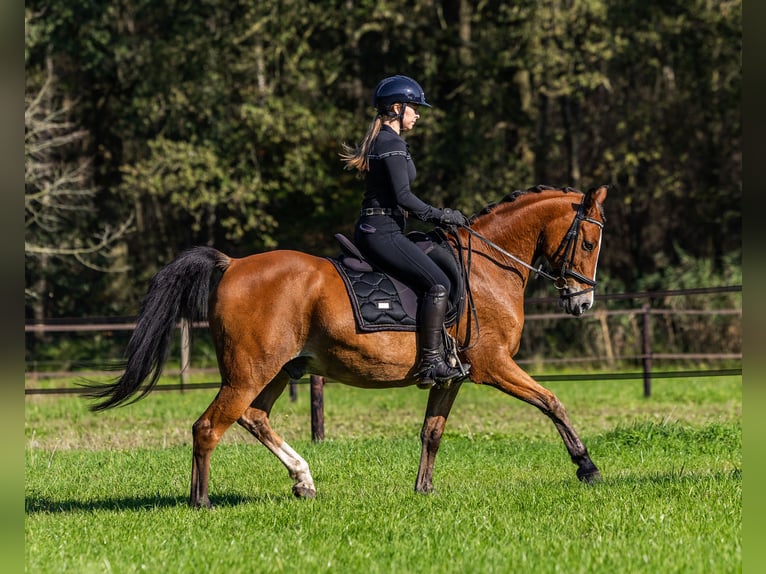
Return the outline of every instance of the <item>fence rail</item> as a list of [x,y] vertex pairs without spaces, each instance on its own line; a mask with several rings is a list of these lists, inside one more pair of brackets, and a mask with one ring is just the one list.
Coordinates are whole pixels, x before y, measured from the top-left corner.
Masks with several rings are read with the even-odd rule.
[[[605,317],[621,315],[641,319],[641,348],[639,353],[627,355],[594,356],[546,359],[547,364],[606,362],[611,365],[617,362],[640,362],[642,370],[638,372],[604,373],[591,373],[583,375],[538,375],[534,377],[540,382],[563,380],[642,380],[645,398],[651,396],[651,379],[709,376],[730,376],[741,375],[741,367],[703,370],[661,371],[654,370],[654,361],[665,360],[706,361],[742,361],[742,352],[717,353],[655,353],[652,347],[651,316],[741,316],[742,308],[713,310],[705,309],[677,309],[653,308],[650,300],[667,297],[741,292],[741,285],[668,291],[598,295],[597,300],[645,299],[641,308],[623,309],[603,309],[589,315],[603,321]],[[73,320],[28,321],[24,328],[26,333],[133,331],[136,322],[127,318]],[[190,329],[207,328],[207,322],[182,322],[178,325],[181,332],[179,384],[164,384],[154,388],[158,390],[173,391],[220,387],[220,382],[189,383],[189,375],[197,373],[216,373],[217,369],[190,368]],[[325,377],[311,376],[307,383],[310,387],[312,411],[312,437],[316,440],[324,439],[323,420],[323,387],[326,383]],[[83,371],[47,371],[27,370],[26,377],[30,381],[71,376],[89,377],[114,374],[114,371],[93,370]],[[53,388],[29,387],[25,386],[25,394],[74,394],[88,392],[85,387]],[[527,322],[569,319],[569,315],[562,313],[529,313],[524,316]],[[558,301],[554,296],[526,299],[526,306]],[[297,380],[290,383],[290,397],[295,399]],[[519,364],[535,364],[533,359],[518,359]]]

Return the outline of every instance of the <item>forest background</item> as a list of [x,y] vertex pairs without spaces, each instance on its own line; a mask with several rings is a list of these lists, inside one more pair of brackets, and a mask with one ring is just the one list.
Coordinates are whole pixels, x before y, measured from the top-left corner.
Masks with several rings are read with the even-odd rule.
[[134,315],[151,276],[186,247],[210,244],[235,257],[275,248],[294,248],[325,256],[338,252],[333,233],[351,231],[361,199],[361,183],[339,161],[340,144],[360,141],[372,117],[371,93],[379,79],[397,72],[417,78],[434,108],[424,111],[416,129],[407,135],[418,170],[415,192],[434,205],[455,207],[470,215],[514,190],[541,184],[581,188],[612,184],[606,207],[607,225],[599,269],[599,293],[741,284],[742,164],[741,149],[742,3],[734,0],[521,0],[517,2],[362,0],[311,2],[300,0],[223,1],[73,0],[63,3],[26,1],[25,282],[26,319]]

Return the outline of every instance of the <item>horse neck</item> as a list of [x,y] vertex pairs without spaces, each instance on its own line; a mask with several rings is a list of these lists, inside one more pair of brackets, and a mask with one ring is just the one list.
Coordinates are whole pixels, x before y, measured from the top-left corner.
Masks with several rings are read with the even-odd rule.
[[[559,204],[564,204],[553,200],[559,196],[543,196],[531,195],[520,197],[513,201],[499,204],[490,212],[477,218],[472,225],[472,229],[494,243],[526,263],[531,265],[537,256],[541,237],[549,221],[560,214]],[[523,268],[522,273],[527,274],[528,270]]]

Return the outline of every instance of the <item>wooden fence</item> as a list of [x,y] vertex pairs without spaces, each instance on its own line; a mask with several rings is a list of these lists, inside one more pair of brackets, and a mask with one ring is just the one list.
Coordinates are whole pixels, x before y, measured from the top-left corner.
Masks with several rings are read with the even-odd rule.
[[[640,361],[642,368],[640,372],[592,373],[585,375],[540,375],[534,377],[541,382],[559,380],[643,380],[644,397],[651,397],[651,383],[653,378],[667,378],[741,375],[741,347],[738,352],[722,353],[655,353],[652,347],[652,317],[664,315],[714,315],[718,316],[733,315],[741,318],[742,307],[732,309],[704,310],[653,308],[650,300],[668,297],[741,292],[741,286],[730,286],[681,290],[599,295],[596,300],[609,300],[644,299],[645,303],[640,308],[609,310],[600,310],[590,315],[603,322],[610,315],[628,315],[640,320],[641,336],[641,348],[636,354],[616,356],[611,352],[608,337],[604,336],[606,353],[605,357],[586,357],[546,360],[546,363],[571,363],[579,361],[607,361],[610,365],[617,361]],[[50,321],[42,323],[28,322],[25,326],[25,333],[131,331],[136,327],[134,322],[114,322],[108,319],[99,321],[65,322]],[[190,324],[183,322],[179,325],[180,333],[180,355],[179,384],[158,386],[156,390],[178,390],[208,388],[217,388],[221,382],[189,384],[189,376],[191,372],[190,330],[207,326],[205,322]],[[325,377],[311,376],[308,383],[311,395],[311,419],[313,440],[320,441],[324,439],[323,388],[326,383]],[[740,366],[736,368],[659,371],[654,370],[654,360],[716,361],[737,362]],[[87,376],[104,373],[75,371],[44,371],[30,370],[27,364],[26,379],[32,381],[43,378],[54,378],[77,375]],[[25,385],[25,394],[58,394],[83,393],[81,388],[47,388],[29,387]],[[570,319],[569,315],[562,313],[526,313],[525,322]],[[527,298],[526,305],[556,302],[556,297]],[[290,397],[295,400],[298,382],[292,381],[290,385]],[[529,360],[517,360],[518,364],[533,363]],[[205,371],[215,372],[214,368]]]

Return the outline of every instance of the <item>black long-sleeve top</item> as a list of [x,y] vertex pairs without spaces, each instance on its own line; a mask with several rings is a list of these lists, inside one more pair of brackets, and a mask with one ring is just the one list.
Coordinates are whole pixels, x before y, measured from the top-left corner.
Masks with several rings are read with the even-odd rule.
[[365,190],[362,207],[401,208],[421,221],[437,221],[442,212],[418,198],[411,190],[411,184],[416,176],[416,169],[411,157],[408,144],[389,126],[383,125],[373,144],[368,156],[369,170],[365,179]]

